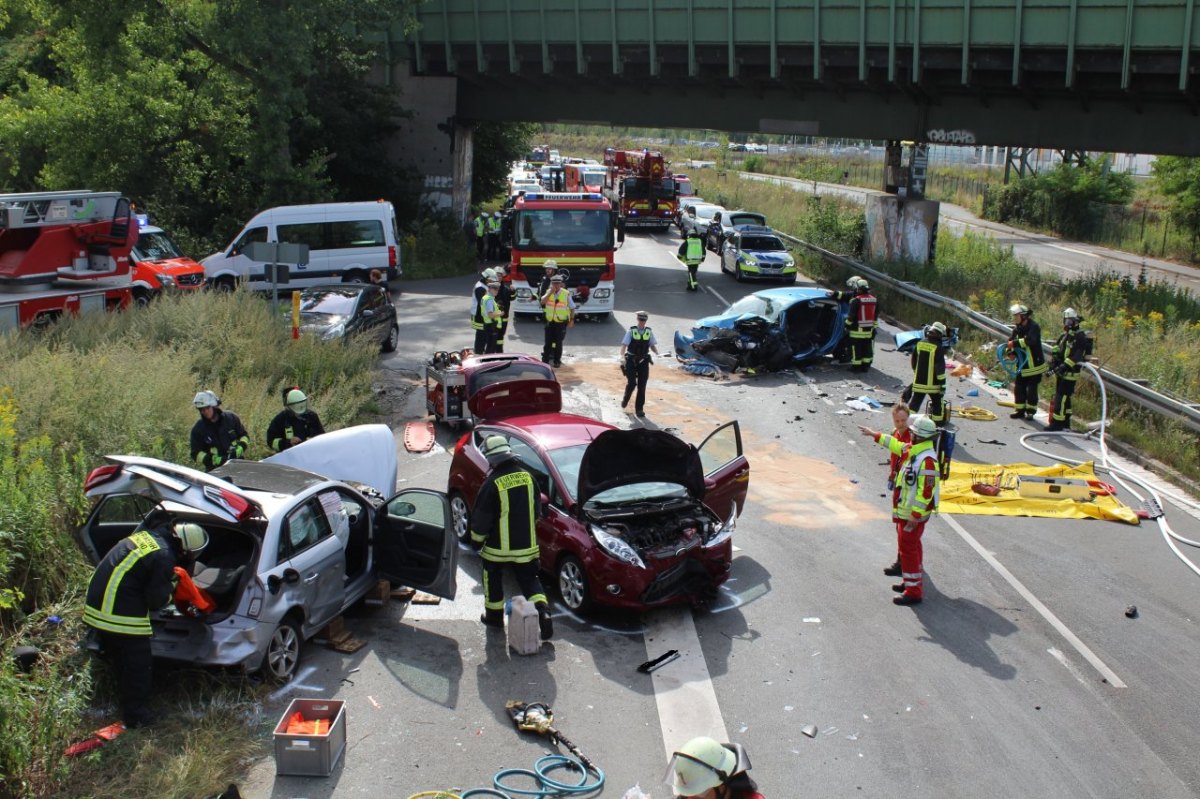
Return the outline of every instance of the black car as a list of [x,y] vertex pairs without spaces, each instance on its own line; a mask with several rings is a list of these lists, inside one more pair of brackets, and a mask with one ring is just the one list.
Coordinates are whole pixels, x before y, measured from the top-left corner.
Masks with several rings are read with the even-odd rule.
[[398,344],[399,331],[396,311],[390,296],[382,286],[372,284],[340,283],[310,287],[302,290],[300,308],[300,330],[319,336],[323,341],[362,336],[378,341],[383,352],[393,352]]

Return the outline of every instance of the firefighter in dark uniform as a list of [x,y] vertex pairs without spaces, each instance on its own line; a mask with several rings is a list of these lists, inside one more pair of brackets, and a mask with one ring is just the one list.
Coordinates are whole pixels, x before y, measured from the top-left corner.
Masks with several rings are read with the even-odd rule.
[[942,342],[948,330],[942,322],[935,322],[924,329],[924,336],[917,344],[910,359],[913,370],[913,382],[902,394],[902,400],[908,404],[912,413],[917,414],[926,396],[929,400],[928,416],[937,426],[944,426],[948,416],[948,407],[944,400],[946,385],[945,355]]
[[220,409],[220,400],[214,392],[203,389],[195,395],[193,403],[201,417],[192,428],[190,436],[191,457],[207,472],[215,469],[227,460],[242,458],[249,447],[249,436],[240,419],[235,413]]
[[1082,318],[1073,308],[1068,308],[1063,311],[1063,332],[1057,340],[1051,354],[1052,371],[1056,376],[1055,394],[1050,409],[1050,422],[1046,429],[1053,432],[1070,430],[1073,411],[1073,395],[1082,364],[1090,353],[1091,348],[1090,341],[1086,333],[1079,328]]
[[858,372],[867,372],[873,362],[873,341],[875,337],[877,321],[877,299],[870,293],[868,281],[858,276],[853,276],[846,281],[850,292],[829,292],[840,302],[848,302],[848,314],[843,322],[849,345],[851,366],[849,371]]
[[696,290],[698,286],[697,275],[699,267],[705,258],[706,254],[704,243],[696,229],[690,229],[686,237],[677,250],[677,258],[687,266],[688,274],[688,290]]
[[1049,369],[1043,352],[1040,327],[1031,317],[1029,308],[1022,304],[1017,303],[1010,307],[1010,313],[1013,317],[1014,325],[1012,336],[1007,343],[1007,348],[1010,353],[1020,353],[1019,360],[1022,365],[1013,383],[1014,405],[1014,413],[1010,414],[1012,419],[1034,418],[1038,408],[1038,387],[1042,377]]
[[626,408],[636,388],[635,412],[637,417],[644,417],[645,393],[649,372],[649,368],[652,363],[651,353],[658,356],[657,341],[650,327],[646,325],[648,313],[643,310],[636,313],[637,324],[629,328],[625,335],[621,345],[620,355],[622,372],[626,378],[626,385],[622,402],[622,408]]
[[114,662],[123,722],[129,729],[153,721],[145,702],[150,695],[153,672],[151,646],[152,629],[149,614],[164,607],[174,594],[175,567],[186,563],[207,546],[208,534],[201,526],[191,523],[178,523],[162,509],[155,509],[146,518],[141,528],[112,547],[96,567],[88,587],[84,612],[84,623],[96,630],[105,653]]
[[284,398],[285,408],[272,419],[267,431],[267,444],[274,452],[281,452],[314,437],[326,433],[316,412],[308,408],[308,398],[298,386],[286,391]]
[[515,291],[512,286],[512,281],[507,271],[507,267],[503,264],[495,268],[496,278],[500,284],[496,297],[496,301],[501,311],[501,318],[494,348],[495,353],[504,353],[505,338],[509,325],[512,301],[515,297]]
[[491,467],[477,497],[470,519],[471,543],[480,551],[483,564],[483,585],[485,597],[485,610],[480,619],[485,625],[502,628],[504,601],[503,575],[505,565],[511,566],[522,593],[537,609],[542,638],[549,639],[554,632],[547,598],[538,576],[539,558],[536,525],[540,512],[540,490],[534,477],[512,453],[510,445],[502,435],[492,435],[485,440],[482,450]]

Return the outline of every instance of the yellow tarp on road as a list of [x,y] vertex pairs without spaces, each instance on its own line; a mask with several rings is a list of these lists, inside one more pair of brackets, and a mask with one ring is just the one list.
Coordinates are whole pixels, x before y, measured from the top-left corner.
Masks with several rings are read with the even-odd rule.
[[[953,462],[949,479],[942,483],[938,510],[942,513],[1080,519],[1092,518],[1138,524],[1139,519],[1134,511],[1113,496],[1095,496],[1089,501],[1030,498],[1020,496],[1016,489],[1016,476],[1031,476],[1097,480],[1091,461],[1079,466],[1058,465],[1045,467],[1022,463],[1000,465]],[[990,497],[973,492],[972,486],[975,482],[994,483],[999,475],[1004,487],[996,497]]]

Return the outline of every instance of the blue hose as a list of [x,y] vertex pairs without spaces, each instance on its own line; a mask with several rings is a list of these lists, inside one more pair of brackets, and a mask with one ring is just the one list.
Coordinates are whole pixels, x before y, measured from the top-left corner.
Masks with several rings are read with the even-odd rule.
[[[513,768],[500,771],[493,778],[494,788],[473,789],[461,794],[462,799],[487,796],[502,799],[511,799],[515,796],[525,796],[534,798],[579,796],[599,791],[604,786],[605,774],[594,766],[590,771],[595,773],[595,779],[589,783],[589,770],[578,761],[564,755],[552,754],[539,758],[532,769]],[[573,784],[559,781],[549,777],[550,772],[568,768],[580,773],[579,781]],[[510,777],[527,777],[536,784],[537,788],[518,788],[505,784],[504,780]]]
[[1010,379],[1015,379],[1026,366],[1027,362],[1027,357],[1025,351],[1017,348],[1010,352],[1006,343],[997,346],[996,353],[997,362],[1006,373]]

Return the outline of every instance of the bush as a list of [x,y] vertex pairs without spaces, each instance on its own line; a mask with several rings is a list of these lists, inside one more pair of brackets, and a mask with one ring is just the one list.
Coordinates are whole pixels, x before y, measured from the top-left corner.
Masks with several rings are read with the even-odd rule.
[[990,189],[983,202],[983,217],[997,221],[1017,223],[1050,230],[1072,238],[1089,239],[1097,236],[1105,218],[1106,206],[1124,204],[1133,197],[1133,180],[1128,174],[1109,171],[1102,161],[1090,161],[1081,166],[1062,164],[1051,170]]
[[476,270],[477,262],[472,233],[469,238],[467,230],[459,226],[456,220],[448,214],[424,215],[411,227],[403,242],[405,279],[424,279],[469,274]]

